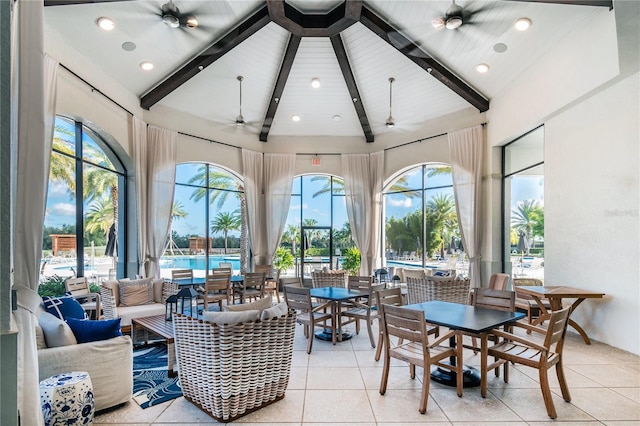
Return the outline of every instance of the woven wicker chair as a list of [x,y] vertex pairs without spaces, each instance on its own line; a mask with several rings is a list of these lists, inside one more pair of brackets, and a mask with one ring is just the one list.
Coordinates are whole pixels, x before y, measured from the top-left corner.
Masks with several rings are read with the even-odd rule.
[[311,275],[312,279],[312,288],[327,287],[346,287],[346,283],[348,275],[348,271],[344,270],[334,270],[325,272],[321,271],[313,271]]
[[288,315],[263,321],[255,321],[236,324],[215,324],[178,314],[174,318],[175,343],[181,386],[184,397],[220,422],[230,422],[251,412],[284,398],[290,375],[296,316],[295,312],[290,311]]
[[408,277],[407,279],[408,303],[410,304],[426,302],[434,300],[444,301],[463,304],[468,304],[469,300],[470,279],[466,278],[462,279],[457,279],[449,277],[429,277],[422,279]]

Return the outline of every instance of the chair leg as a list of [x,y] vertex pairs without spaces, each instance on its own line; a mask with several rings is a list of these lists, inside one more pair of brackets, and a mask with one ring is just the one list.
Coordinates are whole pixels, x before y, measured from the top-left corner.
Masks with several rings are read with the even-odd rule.
[[557,376],[560,386],[563,398],[565,401],[570,402],[571,400],[570,392],[565,377],[562,363],[562,359],[556,364],[556,372]]
[[548,379],[548,370],[545,366],[539,369],[539,376],[541,389],[544,401],[548,414],[550,418],[555,419],[557,415],[553,401]]
[[411,379],[415,379],[415,364],[410,364],[410,375]]
[[463,392],[463,378],[464,380],[463,373],[464,362],[463,355],[463,338],[462,334],[458,333],[456,337],[457,364],[456,362],[457,395],[462,398]]
[[306,333],[304,333],[308,335],[308,342],[307,353],[310,354],[312,350],[312,347],[314,338],[313,334],[314,328],[313,322],[310,326],[306,325],[304,326],[310,328],[310,330]]
[[428,365],[424,365],[423,368],[423,379],[421,396],[419,410],[420,414],[425,414],[427,409],[428,399],[429,395],[430,379],[430,369]]
[[488,344],[486,335],[481,337],[481,366],[480,370],[481,376],[481,394],[482,398],[486,398],[487,388],[487,372],[488,350]]
[[387,386],[388,378],[390,363],[390,357],[387,350],[385,352],[384,365],[382,374],[381,378],[381,382],[379,392],[382,395],[384,395],[386,391]]
[[371,325],[372,321],[368,319],[367,320],[367,328],[372,348],[375,348],[375,340],[373,335],[372,324]]
[[379,333],[378,344],[376,349],[375,358],[374,356],[375,361],[379,361],[381,355],[384,337],[384,334],[381,330]]

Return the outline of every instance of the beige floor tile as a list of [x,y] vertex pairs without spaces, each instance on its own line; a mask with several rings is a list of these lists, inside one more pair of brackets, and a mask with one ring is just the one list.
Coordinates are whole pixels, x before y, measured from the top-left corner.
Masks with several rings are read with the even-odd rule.
[[616,365],[609,364],[607,365],[577,365],[571,366],[571,369],[598,383],[603,386],[608,387],[640,387],[640,375],[633,372],[623,367]]
[[308,367],[292,367],[291,369],[289,382],[288,389],[300,389],[305,390],[307,383],[307,375]]
[[137,422],[143,424],[150,424],[158,418],[163,411],[167,409],[170,404],[175,401],[170,401],[160,405],[150,407],[146,409],[142,409],[137,403],[132,400],[131,401],[118,408],[104,411],[94,417],[94,422],[97,424],[117,424],[133,422]]
[[177,398],[172,402],[162,414],[158,417],[157,422],[171,423],[180,422],[196,424],[209,422],[218,423],[210,415],[183,398]]
[[[592,388],[601,386],[601,385],[585,376],[579,372],[574,370],[576,368],[580,368],[580,366],[564,366],[565,378],[570,389],[574,388],[583,387]],[[536,386],[539,386],[539,373],[537,369],[531,368],[524,366],[516,366],[515,368],[511,368],[510,371],[516,370],[520,371],[534,381]],[[548,370],[548,376],[551,388],[559,388],[559,383],[558,381],[555,367],[553,367]],[[599,366],[592,366],[592,368],[596,368]]]
[[365,388],[362,376],[360,370],[356,368],[346,367],[320,367],[316,368],[312,367],[308,370],[307,389],[334,389],[338,390],[355,389],[363,389]]
[[631,420],[640,423],[640,403],[634,401],[609,389],[603,388],[596,392],[592,389],[571,389],[572,404],[580,408],[593,417],[602,421],[609,420]]
[[309,359],[310,355],[306,353],[306,347],[302,350],[294,350],[292,353],[292,367],[304,367],[308,366]]
[[383,363],[382,356],[379,361],[375,361],[375,349],[371,350],[372,351],[366,350],[357,350],[354,352],[358,363],[359,367],[382,367]]
[[[420,391],[423,384],[418,376],[415,380],[410,378],[408,366],[399,366],[397,367],[391,367],[389,372],[387,388],[388,390],[399,389],[413,389]],[[383,370],[380,368],[360,368],[365,385],[368,390],[379,390]]]
[[275,425],[290,424],[299,424],[302,420],[303,410],[305,395],[305,391],[297,390],[287,390],[283,399],[262,408],[236,420],[232,423],[238,423],[247,424],[254,423],[264,425],[267,423]]
[[337,423],[360,422],[373,422],[375,421],[366,390],[307,390],[305,396],[303,422],[315,423],[320,422]]
[[624,396],[637,403],[640,403],[640,388],[611,388],[611,390]]
[[314,350],[309,359],[309,367],[348,367],[357,368],[358,366],[354,351],[316,351]]
[[390,423],[394,422],[402,424],[406,424],[418,422],[432,423],[433,422],[448,422],[448,420],[440,408],[430,396],[427,405],[427,410],[425,414],[421,414],[418,410],[420,402],[420,390],[410,390],[388,389],[385,395],[380,395],[379,390],[368,390],[368,393],[376,420],[381,423]]
[[[521,389],[504,388],[500,389],[494,389],[490,391],[521,418],[527,422],[544,421],[548,421],[549,419],[540,389]],[[570,403],[565,402],[562,397],[552,392],[553,400],[556,410],[558,418],[563,421],[589,421],[597,419],[590,416],[578,407]]]
[[458,397],[455,387],[445,389],[431,389],[430,395],[440,408],[448,419],[453,422],[462,421],[468,422],[475,421],[517,421],[521,419],[518,416],[491,393],[489,391],[486,398],[482,398],[479,392],[473,392],[465,390],[462,397]]

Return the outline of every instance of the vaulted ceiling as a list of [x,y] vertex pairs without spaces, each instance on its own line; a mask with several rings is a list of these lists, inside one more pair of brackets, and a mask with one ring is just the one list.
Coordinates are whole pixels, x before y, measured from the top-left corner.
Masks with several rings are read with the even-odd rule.
[[[102,90],[100,80],[84,74],[80,64],[90,62],[139,99],[141,108],[153,109],[156,105],[198,117],[225,132],[246,134],[264,142],[271,136],[359,136],[368,143],[385,132],[410,132],[439,117],[471,108],[483,113],[490,108],[491,98],[508,88],[509,83],[568,33],[591,15],[609,13],[612,3],[607,0],[419,1],[387,0],[354,1],[326,0],[219,0],[213,1],[169,0],[45,0],[45,42],[62,43],[74,54],[62,64]],[[456,29],[434,28],[433,19],[447,18],[453,13],[462,17],[462,25]],[[103,31],[97,24],[100,17],[108,17],[116,24],[112,31]],[[528,31],[516,31],[513,23],[526,16],[532,23]],[[179,25],[173,28],[163,22],[163,15],[176,15]],[[198,26],[190,29],[185,21],[192,16],[197,18]],[[143,61],[153,63],[153,69],[146,71],[141,68]],[[480,73],[475,68],[480,64],[488,65],[488,72]],[[241,110],[245,125],[236,125]],[[312,79],[319,79],[320,87],[312,88]],[[395,127],[386,125],[391,114]]]

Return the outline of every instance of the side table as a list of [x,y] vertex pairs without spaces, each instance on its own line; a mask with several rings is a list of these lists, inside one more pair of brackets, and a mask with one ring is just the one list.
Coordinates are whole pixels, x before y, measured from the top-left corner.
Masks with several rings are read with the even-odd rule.
[[87,372],[71,372],[52,376],[41,381],[39,385],[41,405],[46,426],[61,425],[92,425],[95,409],[94,398],[91,380]]

